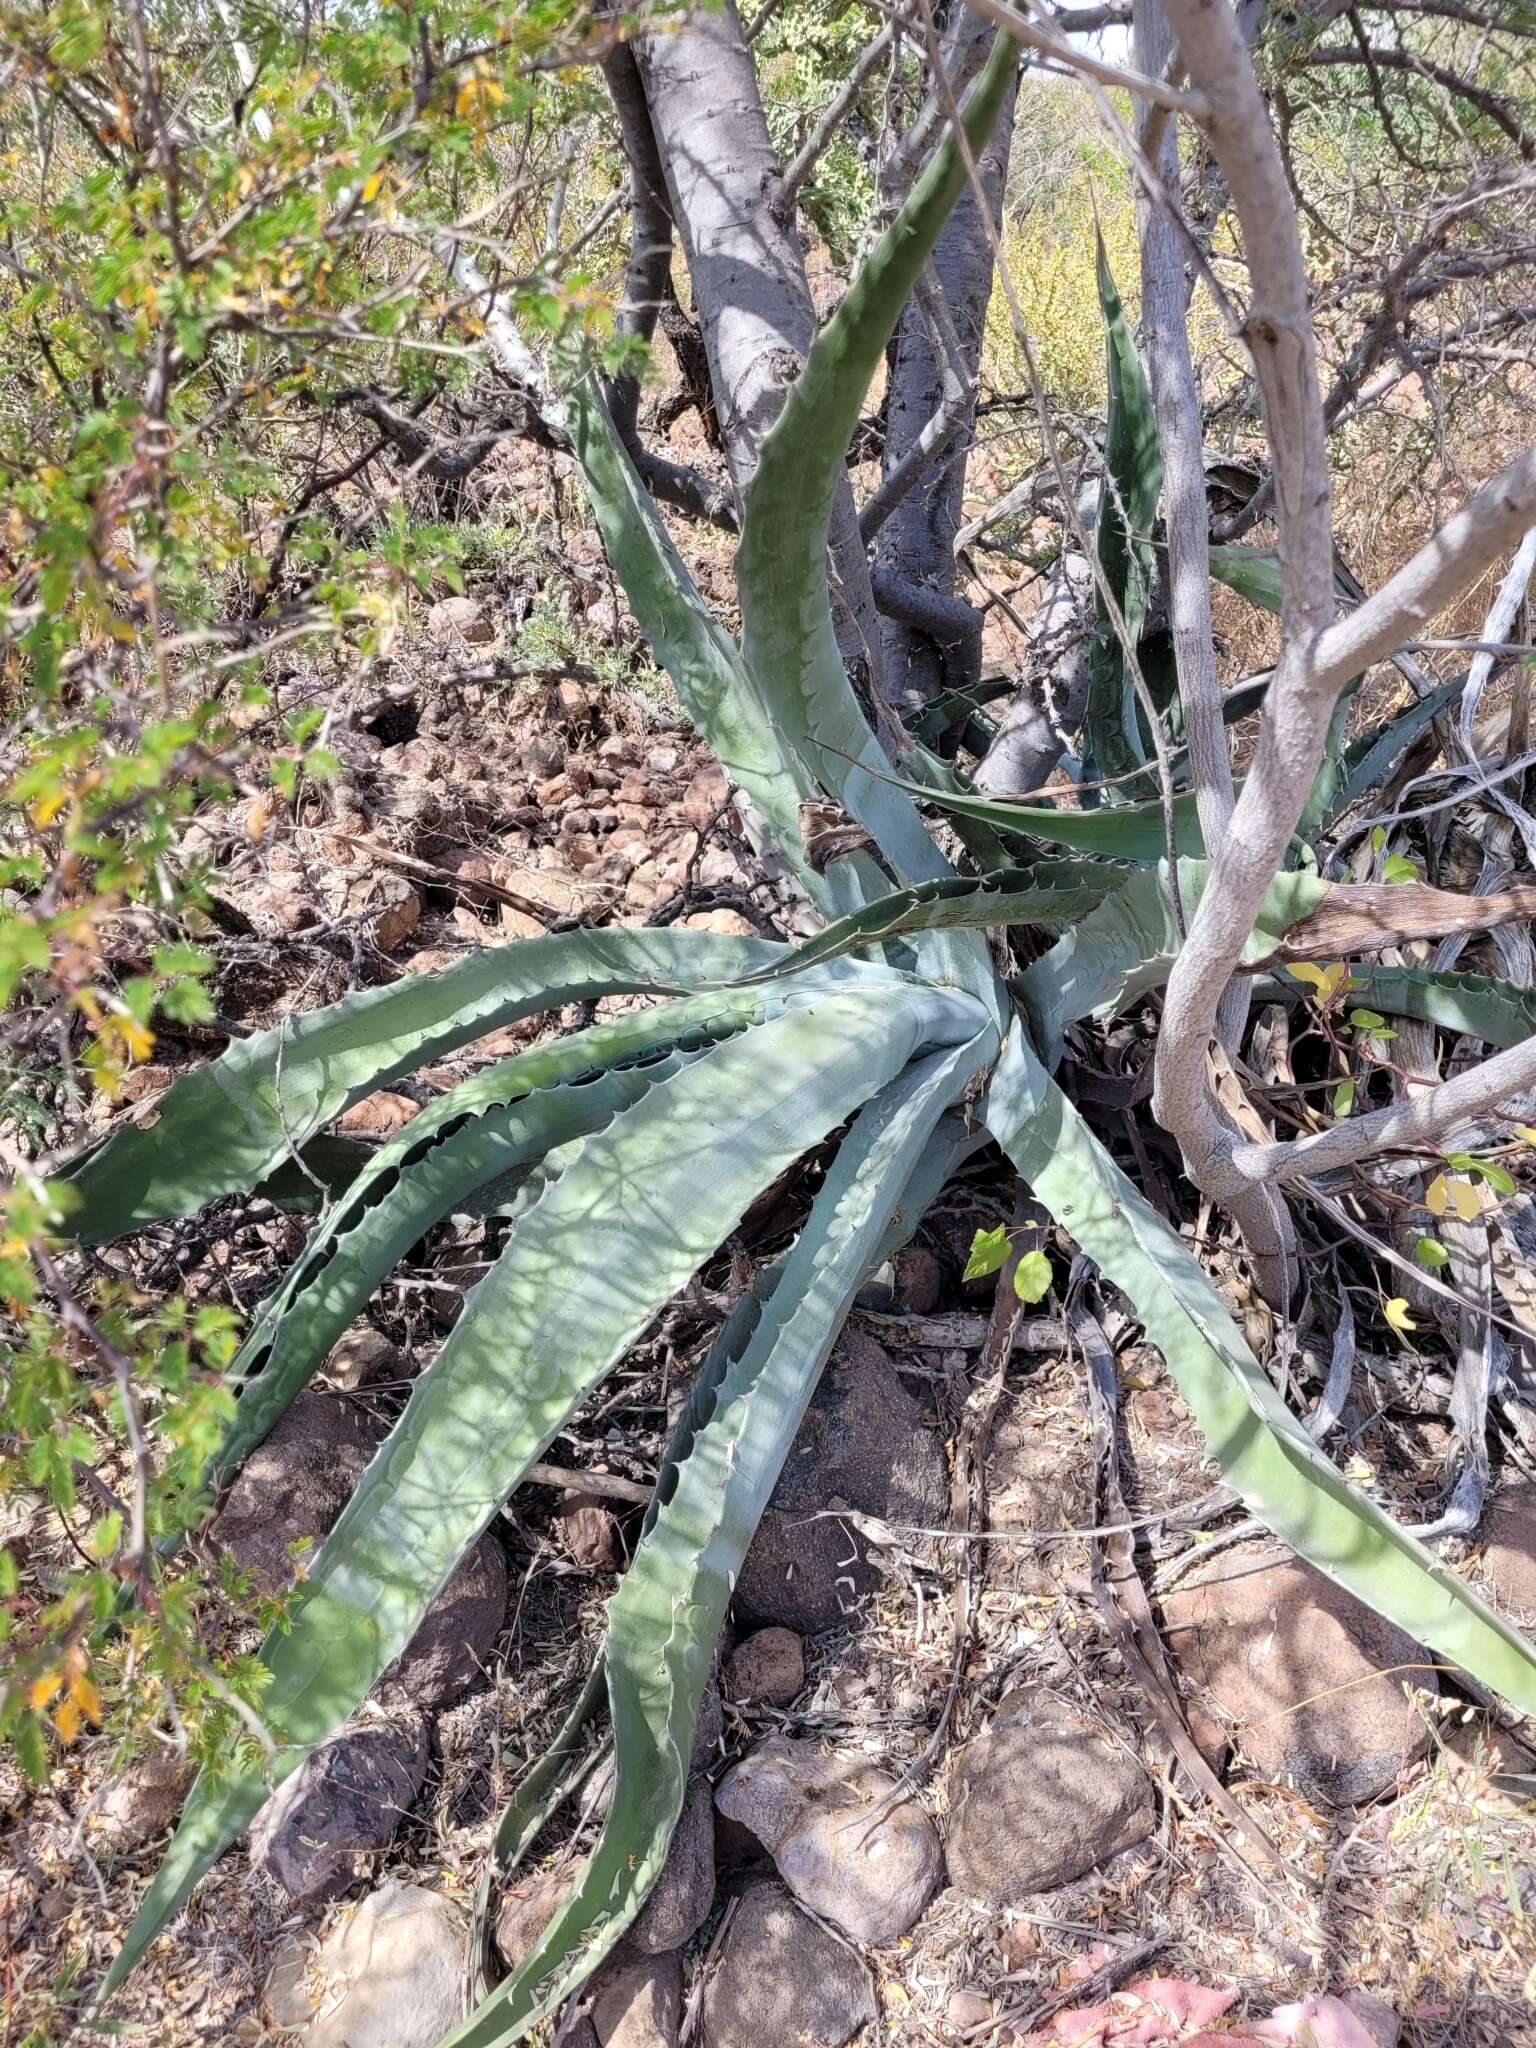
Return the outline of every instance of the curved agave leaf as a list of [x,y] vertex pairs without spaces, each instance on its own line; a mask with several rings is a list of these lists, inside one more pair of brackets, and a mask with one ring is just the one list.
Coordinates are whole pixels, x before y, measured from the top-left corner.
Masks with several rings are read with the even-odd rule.
[[643,929],[570,932],[479,951],[451,967],[359,993],[231,1045],[221,1057],[178,1079],[158,1101],[152,1127],[126,1125],[63,1177],[79,1199],[72,1227],[84,1243],[102,1242],[152,1221],[190,1214],[222,1195],[250,1189],[303,1145],[330,1118],[377,1087],[517,1019],[573,1001],[622,993],[687,994],[704,984],[725,982],[772,961],[783,949],[768,941],[686,930]]
[[908,984],[824,997],[722,1043],[614,1118],[519,1220],[509,1250],[467,1300],[461,1317],[319,1553],[287,1621],[262,1648],[270,1676],[261,1712],[280,1752],[270,1774],[242,1758],[216,1782],[205,1772],[194,1787],[179,1829],[100,1994],[110,1995],[214,1859],[307,1753],[345,1720],[407,1643],[454,1566],[578,1404],[663,1305],[735,1226],[755,1195],[930,1045],[968,1041],[984,1014],[974,999]]
[[775,1283],[739,1323],[747,1338],[715,1393],[701,1404],[701,1423],[636,1552],[634,1563],[610,1605],[605,1654],[615,1742],[616,1782],[608,1820],[577,1885],[523,1965],[443,2048],[502,2048],[519,2039],[592,1971],[631,1923],[660,1872],[686,1789],[694,1723],[737,1572],[854,1295],[883,1252],[895,1209],[902,1209],[904,1238],[923,1212],[906,1195],[943,1114],[996,1047],[991,1029],[960,1048],[926,1059],[886,1089],[857,1118]]
[[1282,593],[1280,559],[1277,551],[1236,543],[1232,544],[1212,544],[1209,550],[1210,575],[1257,607],[1278,615],[1282,608]]
[[912,934],[943,928],[989,928],[1014,924],[1059,927],[1090,912],[1116,886],[1119,871],[1107,863],[1046,861],[1030,868],[1010,869],[979,879],[955,877],[922,883],[892,893],[829,926],[793,950],[782,961],[744,977],[740,987],[765,982],[829,962],[863,948],[885,944]]
[[[1011,984],[1030,1020],[1032,1035],[1050,1068],[1059,1061],[1065,1025],[1090,1014],[1112,1015],[1132,1000],[1165,982],[1181,944],[1168,893],[1168,863],[1126,872],[1111,892]],[[1280,874],[1269,888],[1242,958],[1259,960],[1273,952],[1289,926],[1316,909],[1332,887],[1310,870]],[[1180,896],[1187,919],[1194,912],[1209,878],[1210,863],[1183,859],[1178,864]]]
[[[831,514],[860,405],[913,286],[965,182],[964,160],[955,137],[950,134],[932,156],[890,228],[864,262],[836,311],[818,335],[765,443],[745,497],[737,570],[742,607],[743,655],[776,724],[808,761],[826,791],[861,823],[903,880],[930,880],[951,872],[906,794],[892,783],[855,772],[858,761],[882,770],[888,765],[849,684],[835,634],[827,589],[826,548]],[[967,102],[962,120],[970,148],[979,148],[995,120],[1017,60],[1016,47],[1000,34]],[[971,941],[951,949],[951,971],[985,974],[984,948]]]
[[812,901],[828,913],[853,907],[888,886],[878,865],[864,852],[833,861],[822,874],[806,858],[799,807],[824,795],[816,776],[788,740],[737,647],[714,618],[681,559],[615,431],[594,371],[583,372],[568,385],[565,410],[573,448],[605,547],[637,619],[690,718],[732,780],[751,798]]
[[[1162,805],[1157,801],[1087,810],[1028,805],[983,797],[887,774],[886,779],[941,811],[985,824],[1005,838],[1042,841],[1123,862],[1146,863],[1166,857],[1166,838]],[[1204,851],[1193,795],[1178,795],[1174,805],[1177,852],[1203,858]]]
[[262,1306],[228,1372],[241,1395],[228,1433],[209,1470],[215,1484],[237,1466],[274,1426],[388,1274],[423,1233],[482,1186],[597,1130],[714,1043],[763,1019],[765,1003],[727,991],[616,1019],[508,1060],[462,1083],[425,1109],[380,1149],[346,1196],[323,1221],[280,1289]]
[[1330,809],[1330,822],[1380,783],[1399,754],[1443,711],[1457,703],[1466,688],[1468,677],[1463,675],[1433,690],[1394,719],[1351,742],[1344,752],[1342,785]]
[[[1470,1034],[1500,1048],[1511,1047],[1536,1034],[1536,992],[1499,979],[1468,972],[1364,964],[1351,968],[1351,1001],[1386,1014],[1414,1018],[1453,1032]],[[1258,992],[1265,996],[1316,995],[1283,972],[1259,981]]]
[[1291,1414],[1232,1324],[1229,1313],[1203,1269],[1097,1143],[1060,1090],[1050,1082],[1021,1029],[1013,1030],[991,1079],[985,1120],[1033,1191],[1109,1280],[1126,1294],[1194,1414],[1210,1455],[1255,1516],[1306,1560],[1411,1635],[1452,1660],[1526,1712],[1536,1711],[1536,1649],[1473,1593],[1457,1575],[1343,1478]]
[[[1107,392],[1105,472],[1095,529],[1095,549],[1104,580],[1118,608],[1131,646],[1139,649],[1156,575],[1152,537],[1163,475],[1154,404],[1100,236],[1096,238],[1096,276],[1106,344]],[[1084,722],[1084,775],[1091,780],[1131,773],[1147,760],[1136,699],[1124,648],[1096,578],[1094,638],[1090,649],[1088,694]]]

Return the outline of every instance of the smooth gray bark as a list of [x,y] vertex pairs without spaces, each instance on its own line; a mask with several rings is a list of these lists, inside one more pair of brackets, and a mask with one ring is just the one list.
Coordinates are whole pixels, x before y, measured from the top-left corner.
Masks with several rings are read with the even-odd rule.
[[[942,450],[886,517],[878,536],[876,559],[883,584],[907,583],[954,600],[956,591],[955,535],[960,525],[967,460],[974,434],[976,384],[994,271],[993,242],[968,181],[940,237],[931,270],[947,310],[959,360],[948,366],[941,353],[942,342],[915,297],[906,309],[891,352],[882,478],[888,484],[916,449],[930,423],[943,414]],[[886,695],[894,703],[927,701],[944,689],[975,681],[980,645],[980,617],[964,641],[942,640],[904,616],[885,619],[882,640]],[[991,24],[963,3],[955,5],[941,43],[946,76],[961,81],[975,71],[996,32]],[[1011,90],[976,166],[994,232],[1000,226],[1012,135],[1015,93]],[[957,404],[952,386],[957,378],[967,394]]]
[[[733,0],[691,18],[680,28],[637,37],[635,51],[676,225],[687,256],[697,315],[704,335],[727,462],[739,494],[755,470],[759,450],[803,361],[816,325],[801,246],[783,202],[783,171],[770,139],[755,68]],[[835,617],[845,657],[866,660],[873,680],[879,656],[876,614],[866,554],[858,529],[851,488],[844,483],[834,508],[831,533]]]

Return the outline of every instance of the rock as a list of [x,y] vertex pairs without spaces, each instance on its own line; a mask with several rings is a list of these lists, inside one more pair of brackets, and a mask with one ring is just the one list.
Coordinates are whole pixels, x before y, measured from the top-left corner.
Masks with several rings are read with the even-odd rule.
[[461,642],[485,645],[496,638],[495,624],[477,599],[463,595],[454,595],[433,604],[428,610],[425,623],[427,639],[436,645],[450,647]]
[[676,1952],[642,1956],[622,1942],[598,1973],[591,1988],[591,2021],[600,2048],[677,2048],[681,2018],[682,1960]]
[[682,799],[682,809],[689,823],[701,831],[709,826],[724,805],[729,795],[729,784],[723,769],[711,763],[698,770],[688,784]]
[[380,1090],[351,1106],[337,1119],[337,1129],[349,1135],[387,1138],[393,1135],[418,1114],[420,1105],[407,1096],[386,1090]]
[[569,1495],[556,1512],[555,1519],[566,1548],[574,1561],[591,1569],[606,1572],[617,1571],[619,1564],[615,1517],[598,1499],[590,1494]]
[[799,1637],[783,1627],[769,1627],[749,1636],[731,1656],[727,1668],[727,1691],[732,1698],[746,1702],[761,1702],[782,1706],[790,1704],[805,1684],[804,1652]]
[[1168,1649],[1183,1672],[1206,1691],[1232,1728],[1233,1739],[1253,1768],[1264,1777],[1292,1779],[1307,1798],[1338,1804],[1364,1803],[1377,1797],[1430,1745],[1430,1729],[1403,1690],[1405,1678],[1436,1691],[1432,1671],[1400,1668],[1427,1665],[1426,1655],[1405,1635],[1301,1560],[1275,1557],[1261,1545],[1243,1545],[1226,1553],[1204,1582],[1174,1590],[1163,1602]]
[[633,1947],[645,1955],[656,1955],[682,1947],[705,1921],[713,1902],[715,1886],[714,1840],[711,1791],[707,1779],[695,1775],[687,1787],[683,1807],[660,1875],[627,1936]]
[[990,1724],[952,1759],[949,1770],[946,1854],[953,1884],[964,1893],[992,1905],[1007,1905],[1068,1883],[1146,1838],[1155,1823],[1155,1807],[1148,1779],[1138,1763],[1071,1707],[1047,1694],[1030,1691],[1006,1696]]
[[375,1697],[388,1707],[435,1709],[458,1697],[481,1677],[501,1630],[507,1602],[506,1558],[496,1537],[487,1530],[457,1567],[430,1607],[411,1642],[375,1688]]
[[568,722],[575,722],[588,718],[591,711],[591,699],[588,691],[573,679],[566,679],[559,683],[555,692],[555,701],[561,718]]
[[835,1501],[879,1518],[920,1527],[944,1526],[949,1508],[944,1458],[934,1435],[922,1425],[920,1405],[907,1393],[881,1346],[859,1330],[848,1330],[825,1373],[794,1442],[736,1585],[736,1608],[752,1622],[779,1624],[805,1636],[839,1624],[858,1596],[871,1590],[879,1579],[858,1533],[834,1517],[811,1519]]
[[391,1341],[369,1325],[359,1324],[343,1335],[331,1352],[325,1368],[326,1376],[334,1386],[349,1390],[408,1377],[408,1368],[404,1355]]
[[195,1768],[171,1751],[156,1749],[109,1780],[91,1814],[97,1828],[118,1846],[134,1846],[167,1831],[176,1821],[184,1798],[196,1774]]
[[1522,1486],[1498,1497],[1486,1526],[1486,1541],[1481,1562],[1481,1586],[1502,1614],[1536,1638],[1536,1488]]
[[755,1884],[741,1899],[717,1967],[708,1983],[703,2004],[704,2048],[768,2048],[771,2043],[795,2048],[839,2048],[875,2016],[875,2002],[868,1972],[856,1956],[797,1909],[777,1883]]
[[717,1681],[713,1674],[706,1683],[696,1720],[690,1759],[690,1769],[695,1772],[710,1769],[717,1760],[723,1731],[723,1710]]
[[694,912],[680,921],[684,928],[745,937],[758,937],[762,935],[752,923],[738,911],[723,908]]
[[508,1972],[517,1970],[540,1938],[570,1891],[573,1873],[569,1872],[547,1873],[522,1878],[507,1888],[499,1904],[494,1930],[495,1946]]
[[271,1878],[295,1901],[309,1905],[335,1896],[356,1880],[359,1860],[387,1846],[424,1782],[428,1756],[425,1724],[415,1716],[393,1722],[349,1730],[317,1746],[303,1764],[266,1803],[250,1829],[251,1864]]
[[877,1945],[896,1939],[915,1923],[942,1881],[942,1855],[932,1822],[914,1801],[900,1800],[878,1815],[874,1809],[895,1789],[895,1781],[879,1769],[831,1760],[812,1743],[775,1738],[760,1745],[724,1776],[715,1796],[721,1814],[751,1830],[773,1855],[781,1877],[797,1899],[862,1943]]
[[465,2016],[468,2004],[468,1923],[461,1909],[443,1897],[416,1886],[392,1881],[368,1896],[316,1945],[292,1936],[282,1945],[267,1982],[266,2001],[270,2018],[277,2028],[294,2031],[303,2048],[432,2048]]
[[899,1312],[911,1315],[928,1315],[936,1308],[942,1288],[943,1270],[938,1257],[924,1246],[910,1246],[895,1254],[895,1305]]
[[974,1990],[963,1988],[951,1993],[946,2003],[945,2016],[951,2026],[957,2029],[966,2030],[980,2026],[992,2017],[992,2006],[987,1998]]
[[302,1393],[266,1439],[249,1456],[212,1525],[212,1537],[229,1551],[237,1565],[251,1573],[255,1590],[270,1597],[286,1589],[340,1513],[373,1455],[376,1437],[349,1401],[326,1393]]

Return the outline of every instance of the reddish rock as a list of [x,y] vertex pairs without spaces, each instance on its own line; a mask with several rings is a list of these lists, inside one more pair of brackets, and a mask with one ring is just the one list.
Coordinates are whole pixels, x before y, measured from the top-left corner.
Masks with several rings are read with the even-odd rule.
[[1169,1650],[1184,1673],[1207,1692],[1252,1768],[1264,1777],[1293,1780],[1308,1798],[1339,1804],[1361,1803],[1378,1797],[1430,1743],[1429,1727],[1405,1691],[1405,1683],[1436,1689],[1426,1655],[1408,1637],[1302,1561],[1253,1544],[1239,1546],[1211,1564],[1207,1579],[1172,1591],[1162,1604]]

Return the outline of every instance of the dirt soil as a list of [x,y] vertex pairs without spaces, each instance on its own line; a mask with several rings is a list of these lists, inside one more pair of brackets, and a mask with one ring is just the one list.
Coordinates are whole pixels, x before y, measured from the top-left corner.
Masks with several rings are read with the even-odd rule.
[[[1232,1758],[1229,1790],[1280,1851],[1268,1865],[1179,1771],[1092,1586],[1087,1529],[1100,1513],[1083,1365],[1064,1343],[1014,1354],[999,1391],[974,1524],[1000,1537],[969,1546],[888,1532],[878,1584],[837,1629],[806,1642],[806,1686],[789,1707],[728,1708],[712,1778],[764,1734],[812,1735],[844,1755],[919,1776],[920,1796],[943,1830],[947,1759],[1011,1692],[1034,1684],[1079,1707],[1153,1775],[1160,1815],[1152,1837],[1063,1889],[999,1911],[944,1889],[907,1938],[871,1955],[882,2015],[865,2038],[899,2044],[1005,2041],[1081,1972],[1147,1944],[1157,1972],[1241,1989],[1240,2012],[1331,1988],[1371,1991],[1398,2012],[1409,2048],[1522,2048],[1536,2038],[1536,1880],[1529,1804],[1492,1774],[1507,1738],[1451,1690],[1420,1706],[1433,1731],[1427,1751],[1371,1806],[1330,1810]],[[298,668],[282,683],[274,716],[320,702],[342,775],[285,807],[258,796],[213,810],[194,826],[191,851],[207,862],[221,1032],[243,1031],[485,946],[575,924],[660,920],[783,934],[786,909],[739,831],[723,778],[644,663],[591,533],[564,528],[538,457],[515,487],[540,540],[519,562],[425,607],[390,657],[341,695],[333,672]],[[368,1882],[399,1876],[470,1903],[497,1814],[518,1769],[552,1734],[593,1651],[640,1509],[598,1490],[598,1522],[572,1532],[568,1491],[528,1484],[498,1524],[512,1571],[506,1620],[482,1683],[438,1722],[426,1786]],[[3,2045],[68,2039],[67,1994],[104,1970],[165,1844],[163,1827],[117,1850],[98,1823],[117,1765],[105,1743],[84,1739],[40,1795],[0,1778],[0,1981],[6,1992]],[[321,1928],[328,1908],[303,1917],[235,1849],[225,1856],[119,2002],[116,2038],[168,2048],[275,2040],[261,2002],[273,1948],[286,1930]],[[960,1279],[973,1231],[1009,1220],[1009,1176],[986,1152],[948,1190],[919,1235],[937,1284],[918,1315],[895,1303],[864,1316],[953,1459],[966,1426],[994,1284]],[[663,1316],[547,1456],[594,1481],[645,1482],[732,1280],[723,1256]],[[1235,1522],[1156,1355],[1120,1340],[1120,1454],[1130,1516],[1152,1526],[1158,1582]],[[297,1218],[233,1201],[111,1252],[148,1289],[253,1308],[303,1242]],[[435,1230],[375,1302],[371,1325],[399,1349],[402,1372],[352,1394],[363,1409],[390,1415],[501,1245],[495,1218]],[[343,1130],[381,1136],[467,1072],[583,1019],[573,1010],[501,1032],[348,1112]],[[1434,1450],[1384,1407],[1357,1447],[1411,1505]],[[172,1075],[218,1049],[216,1033],[162,1042],[114,1114],[144,1116]],[[746,1222],[734,1255],[772,1256],[805,1209],[804,1185],[776,1190]],[[725,1901],[725,1891],[688,1953],[687,2013]],[[974,1621],[957,1663],[955,1605],[964,1578]]]

